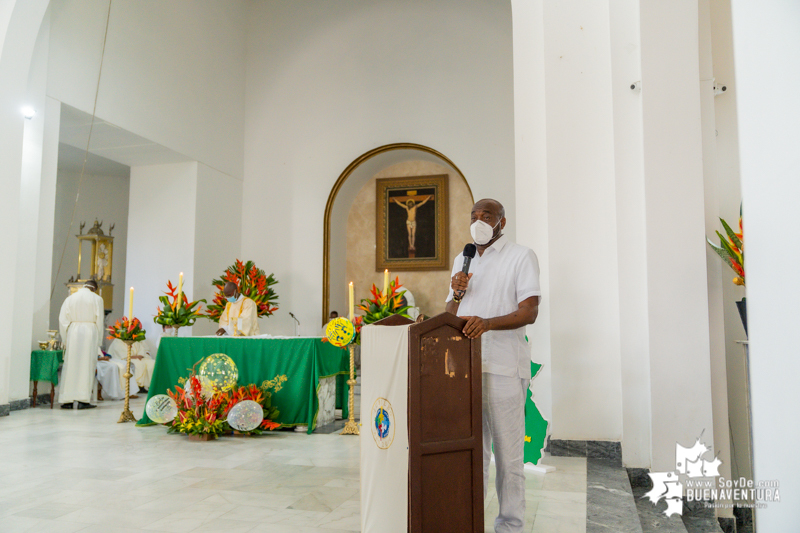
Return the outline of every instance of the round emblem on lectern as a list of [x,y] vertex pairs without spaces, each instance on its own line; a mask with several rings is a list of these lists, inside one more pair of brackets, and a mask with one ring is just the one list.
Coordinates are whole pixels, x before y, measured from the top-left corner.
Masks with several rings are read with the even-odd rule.
[[371,428],[373,437],[378,447],[382,449],[387,449],[391,446],[394,436],[394,423],[395,421],[392,407],[389,401],[384,398],[378,398],[374,403],[371,410],[371,415],[372,419]]

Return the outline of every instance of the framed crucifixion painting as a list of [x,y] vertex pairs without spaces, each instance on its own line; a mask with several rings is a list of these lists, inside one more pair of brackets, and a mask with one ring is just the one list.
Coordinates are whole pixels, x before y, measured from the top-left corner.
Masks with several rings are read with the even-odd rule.
[[376,179],[376,271],[387,269],[398,271],[450,269],[448,253],[448,175],[443,175]]

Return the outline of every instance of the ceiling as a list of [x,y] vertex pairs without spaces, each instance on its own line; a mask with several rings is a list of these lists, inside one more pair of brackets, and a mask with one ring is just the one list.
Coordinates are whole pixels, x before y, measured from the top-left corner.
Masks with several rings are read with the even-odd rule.
[[[80,171],[91,129],[91,137],[86,173],[93,174],[100,174],[113,171],[115,176],[122,172],[119,166],[133,166],[185,162],[192,159],[96,117],[92,127],[92,115],[62,103],[59,139],[60,144],[59,155],[59,168],[63,164]],[[129,168],[125,175],[129,175]]]

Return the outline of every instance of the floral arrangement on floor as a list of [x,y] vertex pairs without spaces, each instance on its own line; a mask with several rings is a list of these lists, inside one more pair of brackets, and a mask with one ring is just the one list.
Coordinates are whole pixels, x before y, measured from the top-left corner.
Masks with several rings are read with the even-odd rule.
[[186,383],[186,388],[176,386],[174,392],[170,390],[168,394],[177,403],[178,413],[168,430],[169,433],[182,433],[192,436],[201,437],[206,435],[210,438],[214,438],[228,431],[224,416],[227,406],[225,402],[225,393],[215,392],[209,383],[202,380],[193,373]]
[[740,206],[739,229],[739,233],[735,232],[724,219],[720,218],[721,223],[725,231],[725,236],[717,230],[716,233],[720,240],[719,246],[707,239],[708,243],[723,260],[728,265],[733,269],[737,276],[732,279],[733,283],[744,287],[745,281],[743,238],[742,212]]
[[184,292],[173,286],[168,279],[167,287],[169,292],[164,292],[165,296],[159,296],[159,300],[164,307],[157,307],[157,314],[154,318],[154,322],[163,326],[175,328],[188,326],[192,326],[200,316],[204,316],[200,312],[200,303],[206,303],[206,299],[201,299],[190,303]]
[[273,406],[271,398],[272,393],[267,390],[269,381],[260,387],[254,384],[239,387],[234,389],[228,393],[224,393],[224,400],[225,404],[224,413],[226,417],[231,409],[238,403],[242,401],[249,400],[254,401],[262,406],[264,419],[259,427],[248,432],[239,432],[240,434],[249,435],[259,435],[266,431],[270,431],[281,427],[281,424],[273,421],[280,413],[277,407]]
[[123,317],[116,321],[114,325],[108,327],[109,339],[119,339],[123,341],[132,341],[136,342],[145,340],[146,333],[141,323],[137,318],[129,319],[127,317]]
[[260,435],[264,432],[280,428],[281,424],[273,421],[281,413],[272,403],[272,391],[279,392],[288,378],[284,375],[277,376],[271,380],[265,381],[259,386],[254,384],[236,387],[227,392],[217,391],[209,380],[197,375],[193,368],[191,376],[184,381],[184,387],[176,386],[174,391],[168,391],[168,395],[175,401],[178,411],[168,430],[169,433],[181,433],[199,438],[203,437],[212,439],[224,434],[231,433],[233,429],[227,422],[228,415],[233,407],[244,401],[254,401],[262,407],[264,419],[258,427],[250,431],[239,431],[245,435]]
[[263,270],[256,267],[253,261],[242,262],[238,258],[235,263],[226,269],[220,279],[216,279],[211,282],[217,290],[212,304],[207,306],[205,317],[217,323],[226,305],[226,299],[223,293],[224,286],[228,282],[237,283],[240,293],[256,302],[259,317],[272,315],[279,308],[275,304],[278,299],[277,293],[271,287],[278,283],[273,274],[267,276]]

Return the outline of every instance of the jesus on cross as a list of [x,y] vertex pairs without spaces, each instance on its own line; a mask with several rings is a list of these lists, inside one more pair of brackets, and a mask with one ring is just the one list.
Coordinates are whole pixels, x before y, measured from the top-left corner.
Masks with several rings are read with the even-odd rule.
[[404,205],[397,197],[390,199],[407,211],[406,227],[407,227],[409,246],[409,256],[413,257],[416,250],[415,246],[415,242],[417,222],[416,221],[417,209],[421,207],[433,197],[433,195],[428,195],[418,204],[412,199],[407,199]]

